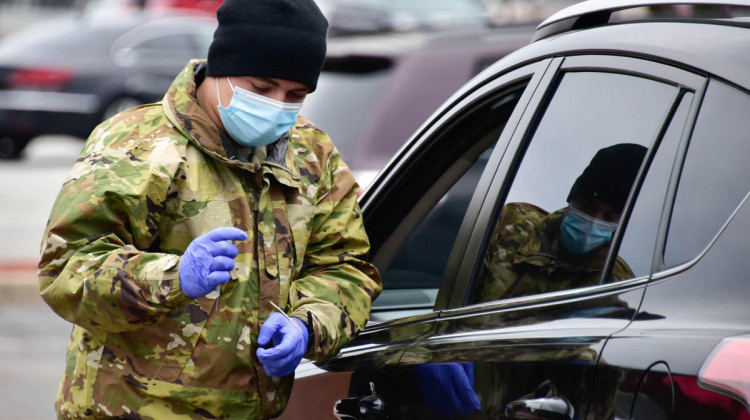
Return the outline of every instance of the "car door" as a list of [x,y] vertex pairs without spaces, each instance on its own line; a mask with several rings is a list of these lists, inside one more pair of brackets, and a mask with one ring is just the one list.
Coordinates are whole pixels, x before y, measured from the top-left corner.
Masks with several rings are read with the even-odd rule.
[[[748,200],[750,180],[747,176],[746,158],[750,152],[750,123],[744,116],[750,104],[750,93],[713,77],[697,92],[690,110],[691,118],[682,135],[677,162],[673,169],[667,203],[663,212],[658,244],[654,259],[654,271],[639,311],[651,316],[637,317],[626,329],[612,336],[604,350],[599,370],[622,378],[615,396],[616,419],[750,419],[745,395],[737,385],[746,381],[747,375],[742,369],[747,352],[719,344],[725,337],[744,345],[749,328],[747,298],[750,292],[746,274],[750,266],[747,258]],[[613,397],[600,391],[594,398],[599,400]],[[715,362],[711,370],[700,371],[704,363]]]
[[[608,418],[614,409],[612,398],[589,407],[597,362],[609,336],[626,327],[637,312],[652,266],[657,228],[667,187],[669,173],[679,137],[669,130],[671,126],[683,127],[693,92],[685,86],[700,86],[701,78],[680,70],[641,59],[606,56],[580,56],[553,59],[552,70],[536,90],[504,153],[498,158],[494,177],[473,221],[467,217],[458,236],[467,240],[455,243],[438,295],[435,308],[443,307],[430,334],[408,347],[395,368],[378,372],[359,369],[353,377],[352,391],[364,393],[371,382],[395,418]],[[537,219],[542,246],[549,232],[559,231],[575,184],[598,151],[625,144],[644,152],[633,168],[635,179],[626,184],[618,227],[608,246],[602,246],[601,266],[579,267],[543,248],[534,249],[534,229],[523,227]],[[558,276],[519,275],[517,281],[526,283],[524,288],[496,287],[517,264],[529,273],[563,273]],[[522,209],[523,217],[506,226],[509,210]],[[617,387],[617,377],[599,378],[601,386]],[[510,229],[529,240],[513,240],[501,233]],[[631,230],[635,239],[623,241]],[[512,260],[503,260],[505,254],[515,254]],[[535,264],[547,271],[534,271]],[[548,239],[560,246],[560,239]],[[570,271],[559,269],[567,264]]]
[[[339,399],[370,395],[371,372],[388,375],[399,370],[399,363],[404,351],[410,344],[431,333],[439,311],[435,304],[444,272],[452,265],[450,255],[461,235],[459,229],[465,219],[473,220],[494,174],[494,170],[550,62],[546,60],[509,73],[459,93],[437,115],[399,154],[361,199],[365,222],[372,246],[372,261],[380,269],[385,289],[373,303],[370,323],[364,331],[334,359],[326,362],[321,370],[308,362],[298,368],[292,395],[282,418],[330,418],[334,403]],[[366,379],[364,393],[359,392],[362,378]],[[376,390],[388,393],[389,385]]]

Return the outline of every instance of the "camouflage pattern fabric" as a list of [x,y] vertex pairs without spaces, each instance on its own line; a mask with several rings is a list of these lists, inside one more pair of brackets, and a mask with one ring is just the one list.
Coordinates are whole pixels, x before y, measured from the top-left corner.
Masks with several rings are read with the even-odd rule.
[[[550,214],[539,207],[526,203],[509,203],[504,206],[499,222],[493,234],[488,252],[484,260],[478,293],[478,301],[482,302],[596,285],[601,281],[603,263],[607,256],[608,246],[604,246],[584,255],[578,256],[566,252],[560,245],[560,225],[566,211],[565,207]],[[630,268],[619,256],[614,264],[611,280],[622,280],[635,277]]]
[[[327,135],[301,116],[288,135],[271,148],[257,149],[250,160],[227,157],[218,129],[196,101],[194,71],[202,62],[195,59],[180,73],[162,101],[125,111],[102,123],[91,134],[54,204],[42,243],[38,277],[40,295],[58,315],[75,324],[69,344],[66,367],[55,405],[60,418],[186,419],[191,418],[255,419],[272,417],[284,410],[294,377],[269,378],[256,357],[258,329],[274,310],[271,301],[305,321],[308,310],[312,314],[316,340],[305,356],[316,361],[335,355],[367,322],[372,301],[382,289],[376,268],[363,260],[370,249],[357,200],[359,187]],[[230,282],[208,296],[192,300],[181,292],[178,275],[179,258],[193,239],[219,226],[234,226],[248,232],[248,240],[237,244],[239,252]]]

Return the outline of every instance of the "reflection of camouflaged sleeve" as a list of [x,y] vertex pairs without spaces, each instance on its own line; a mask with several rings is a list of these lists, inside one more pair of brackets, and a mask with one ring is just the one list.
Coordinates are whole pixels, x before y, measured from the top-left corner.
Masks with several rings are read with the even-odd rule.
[[[357,201],[359,189],[349,169],[340,158],[339,153],[333,149],[330,154],[320,182],[319,198],[312,224],[312,230],[298,279],[291,283],[290,300],[295,316],[304,319],[307,310],[313,314],[318,332],[314,349],[306,356],[317,360],[335,355],[352,337],[363,329],[369,317],[372,300],[380,293],[382,286],[377,269],[364,261],[369,248],[369,241],[364,230],[363,220]],[[319,146],[333,148],[332,144],[328,142]]]
[[[97,128],[68,177],[53,207],[43,241],[39,275],[39,287],[43,298],[56,312],[67,320],[91,330],[119,331],[136,329],[155,322],[190,301],[180,290],[177,270],[179,257],[171,254],[139,251],[149,249],[154,241],[157,227],[172,178],[179,165],[177,150],[185,146],[164,133],[162,138],[139,142],[131,132],[114,130],[102,135],[107,130],[108,122]],[[144,125],[158,125],[162,122],[160,108],[153,107],[142,113]]]
[[518,279],[518,273],[514,270],[513,261],[520,245],[530,239],[534,240],[534,230],[536,226],[548,213],[540,208],[526,203],[509,203],[504,207],[490,242],[490,246],[485,257],[480,286],[478,290],[478,300],[483,302],[499,299]]

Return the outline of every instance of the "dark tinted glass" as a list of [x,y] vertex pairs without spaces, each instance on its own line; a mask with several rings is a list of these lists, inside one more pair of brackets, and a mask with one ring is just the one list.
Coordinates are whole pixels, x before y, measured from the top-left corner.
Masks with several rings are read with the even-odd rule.
[[711,241],[750,189],[750,178],[748,174],[748,157],[750,153],[750,119],[747,114],[750,107],[750,95],[719,82],[712,80],[704,98],[683,166],[669,229],[664,259],[667,266],[675,266],[695,258]]
[[[659,131],[676,92],[674,87],[648,79],[612,73],[579,72],[567,74],[563,77],[536,130],[521,161],[490,241],[478,283],[477,300],[484,301],[562,290],[599,284],[609,245],[605,233],[611,235],[620,219],[623,206],[644,156]],[[571,225],[571,231],[592,233],[568,236],[571,240],[564,243],[563,220],[569,213],[569,198],[578,212],[582,224]],[[620,279],[633,278],[626,261],[618,259],[613,270],[613,277]]]
[[387,288],[438,288],[452,247],[476,186],[492,151],[491,147],[481,154],[470,168],[451,188],[434,207],[403,245],[392,262],[382,274]]
[[674,164],[678,145],[685,126],[686,119],[694,94],[685,94],[662,140],[648,171],[629,219],[619,250],[619,257],[627,263],[636,277],[646,276],[650,274],[661,215],[671,172]]
[[408,174],[402,179],[390,184],[390,195],[380,203],[388,214],[378,217],[376,223],[371,223],[372,211],[366,222],[374,252],[373,262],[381,272],[384,290],[373,303],[371,320],[378,321],[414,314],[415,309],[428,311],[433,307],[442,278],[469,205],[495,145],[523,92],[523,86],[455,111],[455,119],[425,142],[430,146],[413,159]]

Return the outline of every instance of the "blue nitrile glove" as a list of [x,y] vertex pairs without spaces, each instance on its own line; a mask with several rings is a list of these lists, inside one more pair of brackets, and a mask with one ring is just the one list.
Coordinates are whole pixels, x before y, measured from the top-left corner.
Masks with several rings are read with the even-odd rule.
[[247,239],[247,233],[237,228],[231,227],[219,227],[195,239],[190,243],[182,257],[179,265],[180,285],[184,293],[191,298],[196,298],[204,296],[212,291],[218,286],[230,281],[230,273],[235,267],[234,259],[238,254],[238,248],[231,241],[243,241]]
[[[259,347],[256,353],[267,374],[272,377],[279,377],[288,375],[294,372],[306,351],[308,344],[308,337],[306,324],[302,320],[293,317],[291,322],[279,312],[273,312],[261,327],[258,339],[259,346],[266,346],[272,339],[273,347],[267,349]],[[295,327],[292,322],[300,328]]]
[[446,418],[450,418],[457,415],[480,411],[481,405],[478,397],[473,388],[474,371],[472,363],[429,363],[416,366],[415,371],[417,379],[421,386],[424,399],[436,413]]

